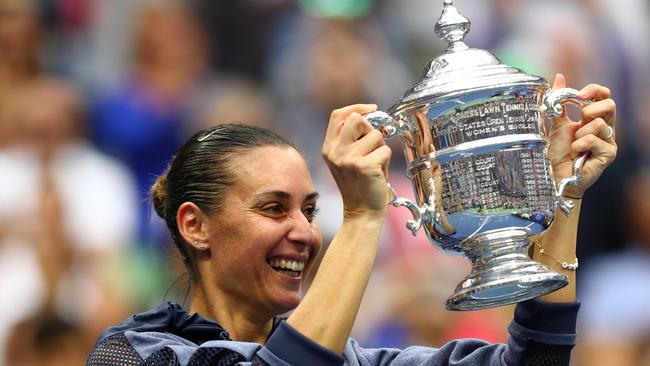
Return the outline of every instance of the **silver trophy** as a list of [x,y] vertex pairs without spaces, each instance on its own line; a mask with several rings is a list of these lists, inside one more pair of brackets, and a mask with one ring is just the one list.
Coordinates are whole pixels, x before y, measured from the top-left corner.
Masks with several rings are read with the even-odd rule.
[[529,237],[547,229],[553,220],[556,207],[568,216],[574,204],[563,197],[564,188],[581,180],[580,171],[584,156],[578,157],[574,164],[574,176],[561,180],[556,187],[546,150],[548,145],[543,118],[560,116],[565,102],[583,106],[590,102],[576,96],[577,90],[566,88],[553,91],[544,79],[503,64],[488,51],[467,47],[463,40],[470,27],[470,22],[457,11],[450,0],[445,0],[441,17],[435,27],[436,34],[449,43],[446,52],[429,63],[422,76],[387,113],[378,111],[367,115],[366,119],[387,138],[399,135],[407,163],[406,174],[413,184],[416,202],[393,195],[391,205],[408,207],[414,217],[406,225],[415,235],[422,226],[433,244],[446,253],[465,256],[472,264],[472,271],[457,287],[446,303],[447,310],[473,310],[511,304],[555,291],[568,283],[567,277],[531,260],[528,255]]

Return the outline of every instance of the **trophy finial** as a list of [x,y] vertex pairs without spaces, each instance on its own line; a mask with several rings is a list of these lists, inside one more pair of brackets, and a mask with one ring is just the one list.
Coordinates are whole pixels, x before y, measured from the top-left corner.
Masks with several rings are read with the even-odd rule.
[[453,0],[443,0],[443,11],[438,21],[435,26],[435,31],[439,38],[443,39],[449,43],[448,52],[454,52],[464,50],[469,48],[463,41],[466,34],[469,32],[471,23],[468,19],[458,12],[458,11],[453,5]]

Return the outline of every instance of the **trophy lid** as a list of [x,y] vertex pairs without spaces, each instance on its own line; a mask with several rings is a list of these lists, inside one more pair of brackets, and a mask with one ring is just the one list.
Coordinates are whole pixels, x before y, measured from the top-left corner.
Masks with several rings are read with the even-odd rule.
[[520,85],[530,85],[549,86],[543,78],[528,74],[516,68],[503,64],[492,54],[486,50],[470,48],[464,43],[464,38],[470,29],[470,21],[455,9],[452,0],[444,0],[444,7],[441,15],[435,26],[435,31],[438,37],[448,42],[448,47],[445,53],[433,59],[426,67],[420,80],[415,83],[391,109],[395,114],[439,98],[468,93],[474,91]]

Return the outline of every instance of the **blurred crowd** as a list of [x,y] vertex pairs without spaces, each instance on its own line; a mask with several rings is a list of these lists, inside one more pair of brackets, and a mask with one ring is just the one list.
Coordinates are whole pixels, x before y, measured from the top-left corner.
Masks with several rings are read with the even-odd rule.
[[[341,203],[335,186],[320,157],[320,147],[330,110],[352,103],[376,103],[383,109],[390,107],[419,76],[427,61],[444,51],[445,45],[432,31],[442,8],[442,0],[240,0],[0,0],[0,321],[0,365],[82,365],[101,329],[168,299],[185,303],[189,287],[162,221],[151,213],[148,189],[186,138],[201,128],[224,122],[243,122],[267,127],[293,139],[306,155],[321,197],[318,221],[326,238],[331,237],[341,221]],[[555,72],[564,72],[570,85],[579,89],[591,81],[611,87],[618,109],[619,158],[585,197],[580,226],[578,289],[581,302],[579,344],[574,352],[575,365],[650,365],[650,85],[650,6],[646,0],[460,0],[453,2],[473,23],[465,42],[473,47],[489,49],[504,62],[552,80]],[[422,232],[415,239],[404,226],[409,210],[390,208],[378,262],[352,335],[366,346],[439,345],[457,337],[475,337],[497,342],[505,341],[513,307],[459,313],[445,312],[443,302],[469,270],[464,259],[444,256],[431,245]],[[390,180],[400,195],[412,197],[399,142],[395,140]]]

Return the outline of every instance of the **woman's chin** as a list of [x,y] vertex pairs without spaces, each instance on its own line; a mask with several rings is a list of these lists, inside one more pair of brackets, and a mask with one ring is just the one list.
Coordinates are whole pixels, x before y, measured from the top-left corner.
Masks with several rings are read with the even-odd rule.
[[295,309],[300,303],[301,297],[299,293],[294,293],[290,294],[287,294],[281,298],[276,299],[275,304],[278,314],[283,314],[291,311]]

